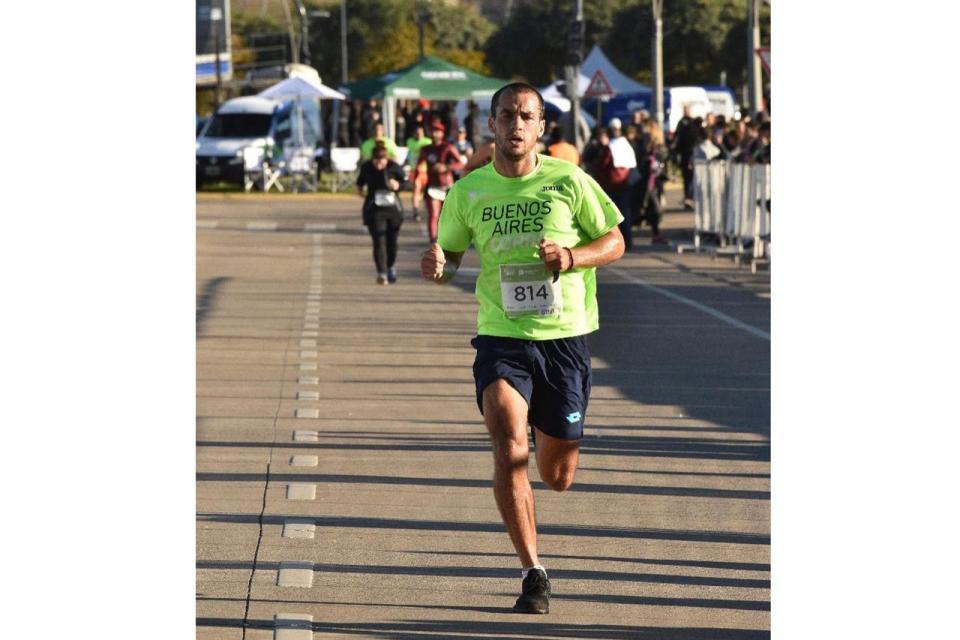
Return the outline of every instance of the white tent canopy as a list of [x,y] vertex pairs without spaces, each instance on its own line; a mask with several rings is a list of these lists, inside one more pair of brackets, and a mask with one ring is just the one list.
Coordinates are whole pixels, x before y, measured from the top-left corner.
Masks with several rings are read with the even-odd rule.
[[[562,98],[566,99],[567,95],[565,91],[561,91],[558,85],[564,84],[564,80],[557,80],[552,84],[540,90],[541,94],[545,100],[551,100],[555,98]],[[578,82],[577,95],[582,98],[589,85],[590,77],[581,73],[578,77]]]
[[585,75],[589,80],[599,68],[613,90],[615,95],[650,91],[650,87],[644,85],[630,78],[617,69],[604,53],[599,46],[595,45],[581,67],[581,74]]
[[259,93],[260,97],[277,98],[290,97],[346,100],[345,95],[326,85],[313,83],[299,76],[294,76],[281,81]]

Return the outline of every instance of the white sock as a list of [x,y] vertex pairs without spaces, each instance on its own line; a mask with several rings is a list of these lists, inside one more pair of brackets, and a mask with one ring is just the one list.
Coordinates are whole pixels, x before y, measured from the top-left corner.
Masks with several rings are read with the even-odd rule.
[[539,564],[533,566],[528,568],[522,568],[522,578],[525,579],[530,571],[534,569],[538,569],[542,570],[546,575],[546,571],[545,567]]

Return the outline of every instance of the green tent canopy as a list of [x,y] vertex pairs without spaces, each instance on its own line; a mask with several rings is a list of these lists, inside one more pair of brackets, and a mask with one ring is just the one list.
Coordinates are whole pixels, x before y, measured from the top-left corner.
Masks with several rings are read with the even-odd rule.
[[489,97],[508,81],[485,76],[438,58],[427,56],[422,61],[404,68],[392,71],[378,77],[360,80],[340,87],[352,99],[409,99],[450,100],[473,99]]

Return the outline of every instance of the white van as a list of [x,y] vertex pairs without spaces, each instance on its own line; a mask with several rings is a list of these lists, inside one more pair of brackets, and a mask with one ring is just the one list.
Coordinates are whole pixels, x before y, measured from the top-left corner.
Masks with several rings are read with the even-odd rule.
[[728,122],[740,118],[740,111],[734,96],[733,91],[726,87],[715,85],[709,85],[704,87],[711,105],[711,112],[718,115],[722,115]]
[[705,118],[712,110],[712,105],[705,89],[701,87],[688,86],[686,87],[671,87],[665,90],[666,96],[666,102],[665,107],[668,113],[667,127],[668,131],[674,131],[683,115],[683,106],[690,106],[690,116],[694,118],[698,117]]
[[[284,146],[295,139],[299,121],[295,116],[294,101],[282,101],[255,96],[233,98],[225,102],[203,128],[196,141],[196,172],[197,188],[201,188],[205,183],[228,182],[236,184],[243,188],[247,174],[258,172],[263,160],[282,153]],[[305,127],[305,138],[310,134],[309,128]],[[314,140],[308,141],[312,146],[316,143],[314,131]]]

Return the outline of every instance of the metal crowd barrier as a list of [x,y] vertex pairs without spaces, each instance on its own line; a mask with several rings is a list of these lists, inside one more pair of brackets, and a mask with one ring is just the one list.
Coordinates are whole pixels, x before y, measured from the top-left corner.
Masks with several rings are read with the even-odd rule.
[[771,224],[770,208],[771,194],[770,165],[733,163],[727,160],[694,161],[694,243],[677,246],[678,252],[691,249],[698,252],[703,249],[702,234],[711,234],[717,237],[720,245],[712,250],[715,254],[733,256],[737,261],[748,256],[755,271],[758,263],[769,263]]

